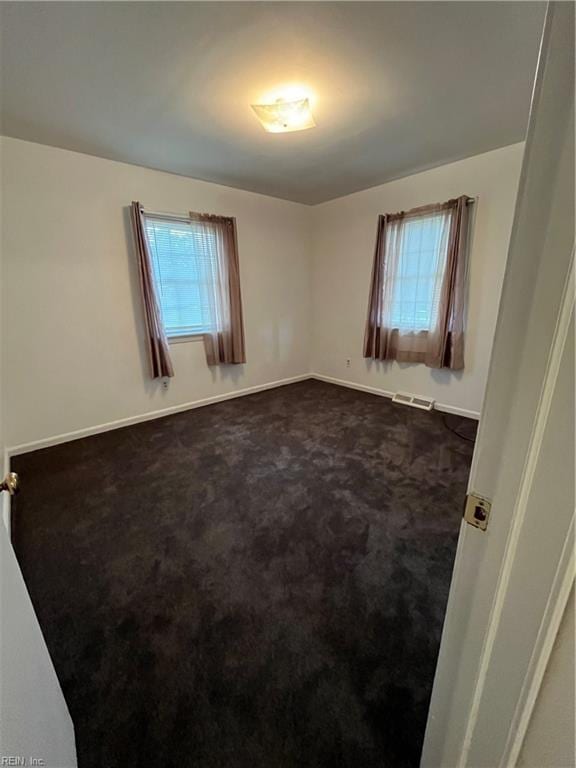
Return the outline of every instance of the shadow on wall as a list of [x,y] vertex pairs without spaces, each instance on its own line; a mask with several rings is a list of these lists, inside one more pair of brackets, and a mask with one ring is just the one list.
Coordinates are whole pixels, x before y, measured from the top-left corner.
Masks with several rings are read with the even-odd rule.
[[[364,358],[365,367],[367,373],[373,373],[385,375],[390,373],[395,365],[401,370],[405,370],[417,367],[418,368],[423,367],[422,363],[401,362],[389,360],[382,361],[369,358]],[[426,368],[434,382],[442,386],[450,386],[451,382],[456,381],[461,381],[464,374],[464,370],[452,370],[448,369]]]
[[211,366],[210,371],[214,384],[219,380],[222,381],[230,381],[236,385],[244,378],[246,366],[245,364],[222,364],[218,366]]
[[452,381],[461,381],[463,377],[465,369],[460,370],[438,369],[431,368],[429,370],[431,378],[438,384],[444,386],[449,386]]

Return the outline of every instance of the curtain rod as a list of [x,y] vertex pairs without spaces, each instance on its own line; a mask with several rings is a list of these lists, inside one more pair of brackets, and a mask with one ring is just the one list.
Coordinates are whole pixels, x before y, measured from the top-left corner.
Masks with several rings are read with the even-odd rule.
[[[185,214],[179,214],[157,211],[151,211],[143,207],[142,210],[144,214],[151,217],[166,218],[174,220],[189,222],[191,221],[190,216]],[[467,197],[467,204],[470,205],[475,204],[478,198],[471,197]]]

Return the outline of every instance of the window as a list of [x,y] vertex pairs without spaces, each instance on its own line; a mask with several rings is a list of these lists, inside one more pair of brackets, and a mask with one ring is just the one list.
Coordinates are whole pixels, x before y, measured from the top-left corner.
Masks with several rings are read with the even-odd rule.
[[468,208],[473,199],[463,196],[440,203],[436,203],[397,213],[379,215],[364,343],[365,358],[412,363],[423,363],[430,367],[458,370],[464,368],[464,337],[469,216]]
[[408,219],[403,223],[400,235],[393,229],[388,230],[386,248],[387,254],[392,251],[394,238],[398,238],[396,271],[392,279],[389,320],[391,327],[410,332],[417,332],[430,329],[435,326],[439,310],[441,281],[445,266],[446,256],[446,216],[442,214],[433,214],[422,218]]
[[216,234],[196,222],[145,215],[145,227],[153,264],[154,277],[164,328],[168,339],[208,333],[213,330],[215,322],[213,287],[216,276]]

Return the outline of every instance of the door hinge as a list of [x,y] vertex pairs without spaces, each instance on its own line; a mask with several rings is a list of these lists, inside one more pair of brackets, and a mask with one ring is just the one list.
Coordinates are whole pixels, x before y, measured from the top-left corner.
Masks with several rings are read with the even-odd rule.
[[491,508],[491,501],[478,494],[472,493],[466,496],[464,512],[464,518],[467,523],[483,531],[487,529]]

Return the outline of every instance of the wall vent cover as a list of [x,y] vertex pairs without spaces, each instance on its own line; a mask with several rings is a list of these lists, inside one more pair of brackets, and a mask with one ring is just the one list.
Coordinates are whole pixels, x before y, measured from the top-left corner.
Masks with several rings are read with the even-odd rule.
[[402,404],[428,411],[432,410],[434,403],[433,399],[420,396],[408,393],[398,392],[393,395],[392,402]]

